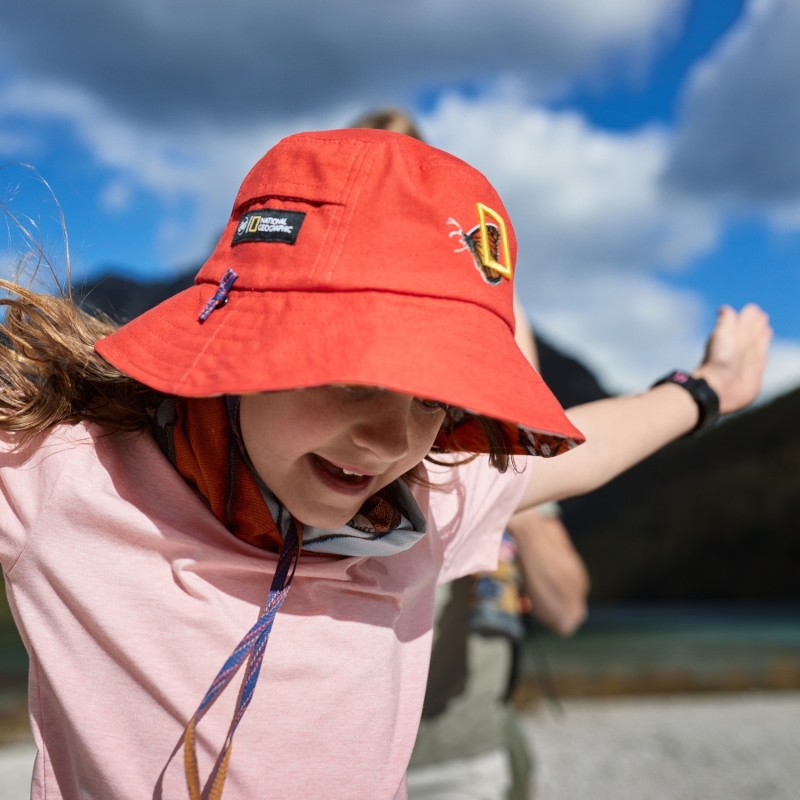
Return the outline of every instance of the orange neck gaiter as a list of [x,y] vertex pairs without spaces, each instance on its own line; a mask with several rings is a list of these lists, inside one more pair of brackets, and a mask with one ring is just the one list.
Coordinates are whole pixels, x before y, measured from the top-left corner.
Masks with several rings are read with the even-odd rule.
[[175,465],[180,474],[207,501],[213,514],[238,538],[252,545],[273,552],[279,552],[282,545],[282,538],[270,511],[263,498],[234,434],[225,399],[220,398],[175,398],[175,409],[177,417],[173,430]]

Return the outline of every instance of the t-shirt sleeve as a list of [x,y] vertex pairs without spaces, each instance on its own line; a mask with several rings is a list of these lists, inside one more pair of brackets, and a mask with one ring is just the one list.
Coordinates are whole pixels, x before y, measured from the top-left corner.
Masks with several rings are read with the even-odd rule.
[[505,473],[500,473],[489,464],[488,456],[479,456],[469,463],[455,467],[429,469],[429,477],[437,486],[430,491],[429,523],[435,526],[443,546],[443,563],[439,578],[440,585],[472,573],[496,570],[502,534],[521,499],[527,484],[526,460],[517,458],[517,471],[510,469]]
[[38,518],[45,507],[59,476],[69,457],[69,449],[55,437],[36,437],[20,449],[14,449],[17,441],[16,435],[0,433],[0,563],[5,573],[11,569],[23,551]]

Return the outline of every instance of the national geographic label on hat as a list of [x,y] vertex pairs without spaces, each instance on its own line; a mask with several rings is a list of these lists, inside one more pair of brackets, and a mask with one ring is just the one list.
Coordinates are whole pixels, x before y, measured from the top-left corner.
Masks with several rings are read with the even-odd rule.
[[269,208],[262,209],[253,209],[244,214],[238,226],[232,241],[232,245],[248,242],[258,242],[295,244],[300,229],[307,212]]

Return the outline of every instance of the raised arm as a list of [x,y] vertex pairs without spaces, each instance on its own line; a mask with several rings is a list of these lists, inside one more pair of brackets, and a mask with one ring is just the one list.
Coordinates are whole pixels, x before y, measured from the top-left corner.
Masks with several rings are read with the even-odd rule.
[[[602,485],[675,439],[691,431],[698,422],[698,407],[688,392],[674,384],[663,384],[640,394],[608,399],[576,407],[568,412],[570,418],[588,439],[575,450],[552,459],[530,458],[526,468],[530,476],[527,490],[517,510],[588,492]],[[748,305],[738,313],[726,306],[720,310],[715,328],[708,342],[704,361],[691,375],[704,378],[719,397],[721,414],[733,413],[749,405],[758,396],[772,333],[767,315],[756,305]]]

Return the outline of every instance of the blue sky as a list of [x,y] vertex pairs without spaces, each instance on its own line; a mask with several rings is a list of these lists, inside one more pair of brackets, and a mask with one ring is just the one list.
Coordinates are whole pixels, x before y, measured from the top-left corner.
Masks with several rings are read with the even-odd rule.
[[598,88],[586,84],[578,86],[551,105],[579,109],[594,125],[611,130],[630,130],[655,121],[670,125],[675,123],[679,97],[684,83],[696,63],[705,57],[741,16],[745,0],[695,0],[685,11],[680,28],[663,42],[641,80],[618,80]]
[[[94,277],[108,269],[157,280],[198,265],[221,230],[238,183],[251,163],[278,138],[299,129],[341,126],[370,107],[396,103],[413,111],[430,142],[456,153],[483,170],[505,198],[521,240],[518,289],[539,331],[587,361],[613,389],[636,389],[671,368],[693,366],[719,303],[760,302],[771,314],[778,339],[769,380],[770,392],[800,384],[800,157],[793,145],[800,133],[799,13],[791,0],[541,0],[498,0],[482,27],[471,23],[485,8],[478,0],[399,0],[393,4],[257,0],[237,0],[225,8],[209,0],[77,0],[69,5],[43,0],[0,8],[0,165],[0,197],[12,212],[36,219],[55,261],[62,263],[55,203],[20,162],[34,165],[64,209],[76,278]],[[6,271],[22,250],[18,235],[10,234],[0,247]]]

